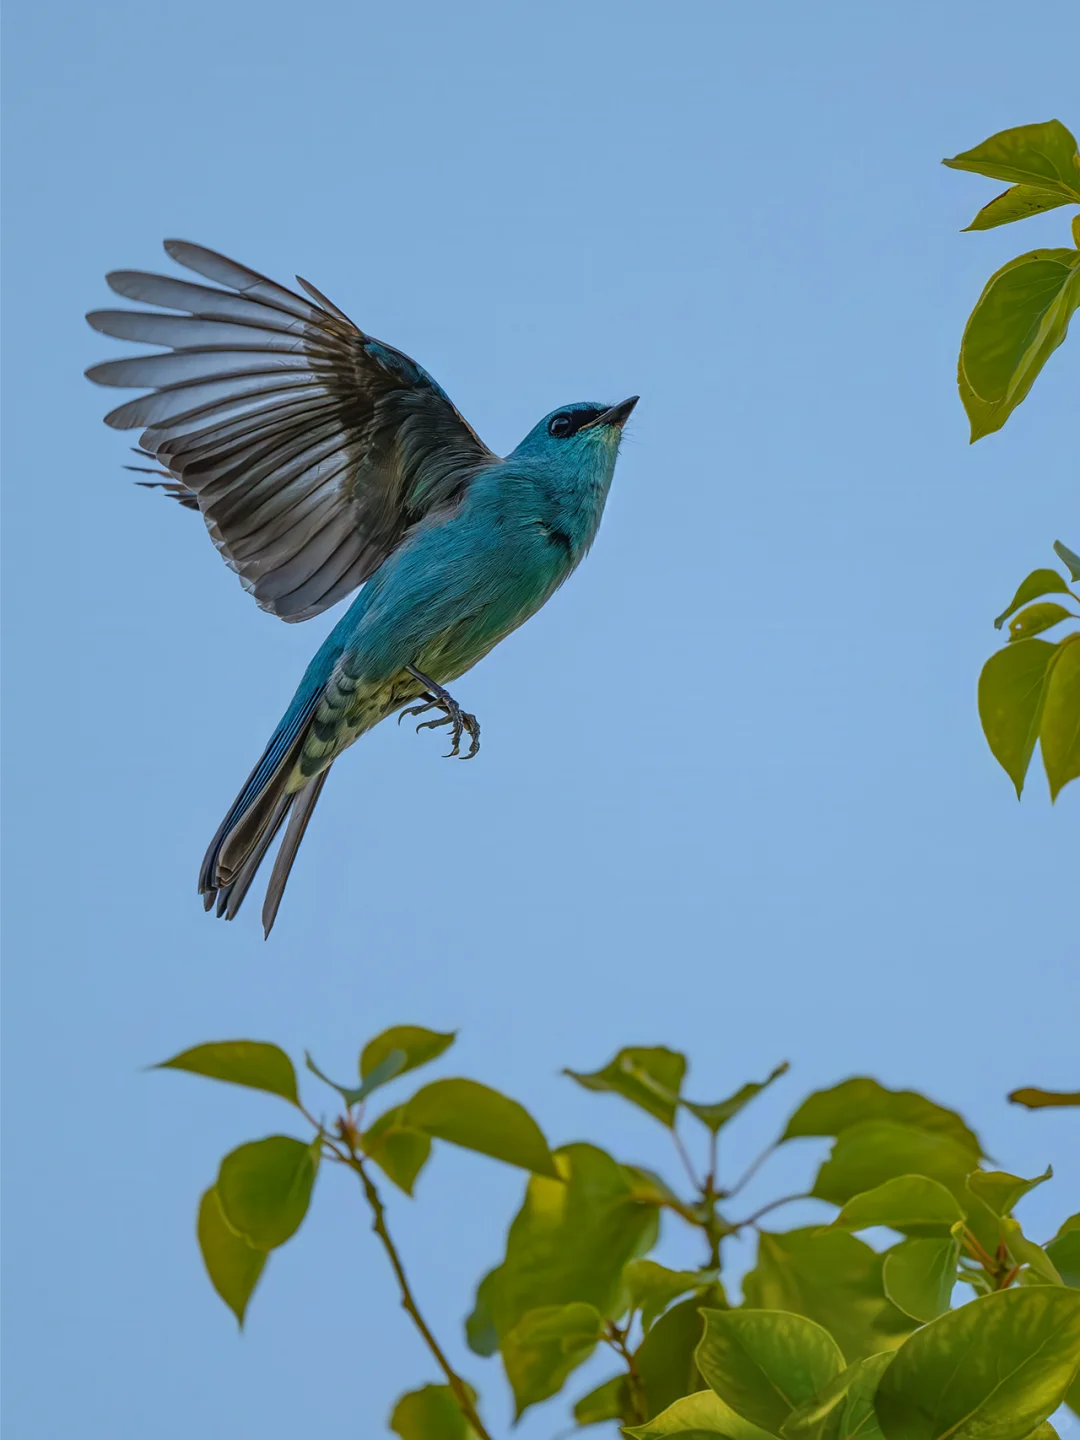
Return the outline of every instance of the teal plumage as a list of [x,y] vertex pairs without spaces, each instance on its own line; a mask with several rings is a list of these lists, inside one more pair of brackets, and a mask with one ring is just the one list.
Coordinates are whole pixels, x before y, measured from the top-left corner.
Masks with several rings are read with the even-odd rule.
[[262,606],[290,622],[319,613],[361,583],[364,587],[313,658],[286,713],[206,852],[199,882],[207,906],[228,918],[235,915],[276,833],[289,820],[267,891],[262,920],[269,934],[293,860],[331,764],[358,737],[394,712],[439,715],[421,725],[452,725],[454,755],[467,732],[470,759],[479,747],[479,726],[444,689],[541,607],[588,553],[603,514],[623,427],[637,397],[614,407],[579,402],[551,413],[503,460],[487,449],[427,372],[406,356],[370,337],[303,280],[310,301],[223,257],[184,242],[166,242],[172,257],[229,290],[128,271],[107,277],[119,294],[186,313],[119,311],[93,312],[88,321],[104,333],[170,347],[170,352],[105,363],[86,372],[98,383],[155,387],[106,417],[117,428],[143,427],[141,448],[170,494],[201,513],[222,555]]

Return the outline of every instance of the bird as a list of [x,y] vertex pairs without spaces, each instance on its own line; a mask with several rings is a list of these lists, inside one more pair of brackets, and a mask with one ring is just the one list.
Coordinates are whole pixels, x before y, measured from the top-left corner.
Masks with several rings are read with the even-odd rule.
[[155,309],[100,309],[86,315],[91,328],[108,336],[158,347],[158,352],[105,361],[84,372],[96,384],[148,390],[104,416],[113,429],[141,429],[137,454],[153,464],[128,467],[161,477],[140,484],[161,487],[184,508],[199,512],[219,553],[262,609],[291,624],[316,616],[360,587],[358,594],[311,660],[279,724],[209,844],[198,876],[205,909],[234,919],[277,833],[286,826],[265,893],[261,922],[268,938],[299,847],[331,767],[346,748],[385,718],[435,714],[415,729],[450,726],[450,757],[473,759],[480,747],[480,724],[446,689],[547,602],[590,550],[604,512],[624,426],[639,397],[612,404],[573,402],[547,414],[506,458],[489,450],[431,375],[407,355],[365,333],[322,293],[297,275],[301,295],[204,246],[168,239],[165,252],[200,281],[125,269],[105,276],[113,293]]

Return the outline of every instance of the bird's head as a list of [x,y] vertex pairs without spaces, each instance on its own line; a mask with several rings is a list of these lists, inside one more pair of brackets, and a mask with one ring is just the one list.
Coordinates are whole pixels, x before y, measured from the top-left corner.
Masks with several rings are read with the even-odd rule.
[[514,455],[545,459],[577,468],[582,466],[608,468],[614,466],[623,426],[640,397],[634,396],[611,407],[589,402],[580,402],[564,406],[546,416],[525,438],[515,450]]

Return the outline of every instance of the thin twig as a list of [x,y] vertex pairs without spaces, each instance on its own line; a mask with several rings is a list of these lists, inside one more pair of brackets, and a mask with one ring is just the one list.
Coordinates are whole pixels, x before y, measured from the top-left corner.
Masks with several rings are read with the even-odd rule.
[[671,1133],[674,1144],[694,1189],[700,1192],[703,1188],[696,1174],[690,1157],[676,1129],[672,1128]]
[[724,1192],[722,1198],[731,1198],[741,1192],[765,1162],[778,1147],[781,1141],[777,1140],[773,1142],[755,1159],[737,1182],[732,1189]]
[[799,1192],[778,1198],[764,1205],[741,1221],[735,1222],[733,1228],[739,1230],[747,1226],[754,1226],[758,1220],[771,1211],[782,1206],[795,1201],[815,1198],[807,1192]]
[[648,1417],[648,1412],[644,1390],[634,1354],[626,1344],[627,1330],[621,1330],[609,1320],[605,1334],[605,1338],[610,1347],[622,1358],[627,1368],[627,1384],[635,1421],[644,1424]]
[[358,1155],[354,1151],[348,1162],[359,1176],[368,1203],[373,1213],[373,1228],[383,1245],[399,1286],[402,1304],[446,1378],[457,1405],[479,1440],[492,1440],[480,1419],[466,1384],[454,1370],[421,1314],[408,1281],[401,1259],[387,1227],[384,1207],[378,1192]]

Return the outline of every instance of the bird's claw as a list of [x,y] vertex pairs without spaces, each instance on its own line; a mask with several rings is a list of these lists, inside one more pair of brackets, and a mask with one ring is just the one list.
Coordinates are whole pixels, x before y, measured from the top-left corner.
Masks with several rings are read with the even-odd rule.
[[[405,716],[414,717],[435,708],[443,712],[441,717],[417,723],[416,733],[425,728],[438,728],[445,725],[452,726],[452,742],[451,749],[444,758],[473,759],[480,749],[480,726],[474,714],[464,711],[452,697],[441,687],[431,687],[437,693],[425,692],[422,696],[423,703],[403,709],[398,718],[398,724]],[[470,742],[469,749],[463,756],[460,752],[461,739],[467,732]]]

